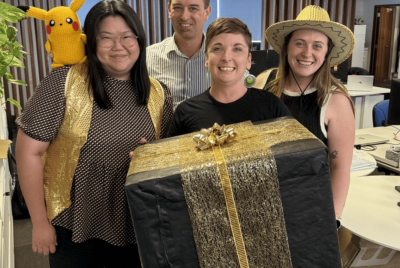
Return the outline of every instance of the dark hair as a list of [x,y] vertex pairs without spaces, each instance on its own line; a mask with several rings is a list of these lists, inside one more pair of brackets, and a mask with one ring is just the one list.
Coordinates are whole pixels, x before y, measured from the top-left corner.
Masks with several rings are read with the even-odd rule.
[[250,53],[251,47],[252,35],[247,25],[239,19],[235,18],[218,18],[212,22],[207,28],[205,46],[205,50],[207,53],[207,48],[213,37],[217,36],[224,33],[242,34],[248,46]]
[[[205,9],[209,7],[208,6],[210,5],[210,0],[203,0],[204,4],[204,7]],[[171,6],[172,2],[172,0],[168,0],[169,6]]]
[[99,29],[100,22],[105,18],[111,16],[121,16],[125,21],[129,27],[138,37],[137,39],[140,51],[139,56],[130,73],[131,80],[134,88],[138,93],[139,104],[146,105],[150,92],[150,82],[146,62],[146,36],[141,22],[137,14],[129,5],[122,1],[114,0],[109,1],[103,0],[92,7],[86,17],[84,24],[84,31],[87,37],[86,53],[88,60],[87,77],[89,81],[89,88],[92,92],[96,103],[102,108],[109,108],[109,98],[104,88],[103,84],[105,73],[97,56],[97,42],[96,40]]

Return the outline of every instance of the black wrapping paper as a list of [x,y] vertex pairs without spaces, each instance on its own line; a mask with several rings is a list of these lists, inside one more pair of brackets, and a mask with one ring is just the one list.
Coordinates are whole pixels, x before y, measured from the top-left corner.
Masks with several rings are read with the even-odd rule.
[[[329,172],[329,165],[327,149],[318,139],[309,139],[281,143],[271,147],[277,165],[280,190],[293,267],[341,267],[340,257]],[[182,186],[179,166],[169,168],[144,172],[129,176],[125,188],[138,243],[139,251],[143,267],[199,267],[195,244]],[[175,137],[155,142],[164,142]],[[262,124],[270,121],[256,123]]]

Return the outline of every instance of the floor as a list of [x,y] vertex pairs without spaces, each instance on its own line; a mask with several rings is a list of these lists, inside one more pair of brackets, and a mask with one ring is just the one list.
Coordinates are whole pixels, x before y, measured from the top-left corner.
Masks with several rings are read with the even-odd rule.
[[23,219],[21,220],[14,220],[14,244],[15,264],[15,268],[49,268],[48,256],[40,255],[32,251],[32,224],[30,219]]

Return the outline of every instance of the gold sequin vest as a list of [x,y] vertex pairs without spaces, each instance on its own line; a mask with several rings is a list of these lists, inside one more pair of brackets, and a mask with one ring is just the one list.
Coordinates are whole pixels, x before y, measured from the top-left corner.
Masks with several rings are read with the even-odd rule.
[[[73,179],[76,167],[78,162],[80,150],[86,142],[91,121],[93,102],[93,96],[87,92],[88,84],[85,78],[85,65],[73,65],[68,73],[65,85],[65,97],[66,101],[64,118],[55,140],[51,142],[43,158],[43,170],[44,190],[47,212],[47,216],[50,221],[71,205],[70,194]],[[164,101],[164,90],[158,81],[150,77],[151,87],[150,94],[147,106],[154,126],[156,139],[159,139],[160,135]]]

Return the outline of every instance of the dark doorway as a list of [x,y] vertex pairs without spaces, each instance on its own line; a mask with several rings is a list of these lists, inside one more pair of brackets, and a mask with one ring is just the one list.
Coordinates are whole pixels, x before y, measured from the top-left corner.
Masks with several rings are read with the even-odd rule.
[[391,69],[391,62],[392,57],[397,57],[397,52],[395,55],[391,55],[393,42],[392,38],[393,34],[394,25],[393,24],[395,20],[396,15],[398,16],[400,14],[396,14],[396,6],[400,5],[381,5],[379,6],[375,6],[374,11],[374,15],[373,32],[371,46],[371,51],[370,72],[374,77],[374,84],[379,84],[383,82],[388,81],[392,78]]

